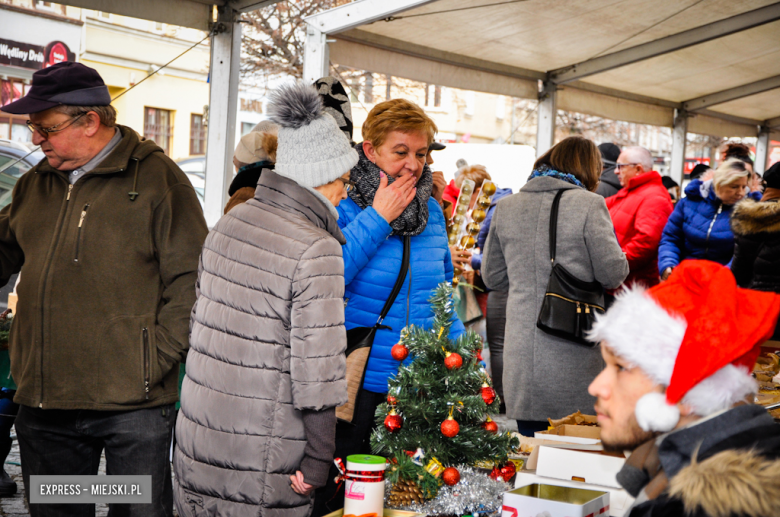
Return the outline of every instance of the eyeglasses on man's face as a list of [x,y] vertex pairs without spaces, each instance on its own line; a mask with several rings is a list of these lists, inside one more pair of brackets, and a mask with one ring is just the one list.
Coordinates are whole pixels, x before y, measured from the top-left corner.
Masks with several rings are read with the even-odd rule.
[[619,170],[623,167],[634,166],[639,165],[636,163],[616,163],[615,165],[615,169],[618,170]]
[[[26,125],[32,133],[38,132],[43,138],[48,138],[50,134],[60,132],[71,126],[88,112],[83,112],[83,113],[50,127],[46,128],[39,125],[35,124],[29,120],[26,121]],[[71,123],[64,127],[60,127],[69,122]]]

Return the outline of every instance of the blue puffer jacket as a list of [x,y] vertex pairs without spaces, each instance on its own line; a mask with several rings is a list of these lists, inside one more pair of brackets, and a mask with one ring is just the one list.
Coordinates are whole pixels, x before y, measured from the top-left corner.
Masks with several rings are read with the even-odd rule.
[[[349,197],[338,205],[339,223],[347,242],[342,248],[344,262],[345,294],[345,327],[349,329],[360,326],[370,327],[375,324],[398,276],[401,266],[403,246],[403,237],[391,236],[392,228],[372,206],[362,210]],[[371,392],[386,393],[388,379],[398,371],[399,363],[391,357],[390,350],[399,340],[401,329],[409,323],[428,328],[433,325],[433,312],[428,301],[438,283],[452,280],[453,270],[447,239],[445,221],[441,206],[432,198],[428,201],[429,218],[425,231],[411,238],[410,262],[406,280],[383,323],[393,330],[381,329],[377,331],[368,363],[363,388]],[[454,338],[465,332],[463,324],[458,320],[451,326],[450,337]]]
[[498,188],[491,200],[491,204],[487,211],[485,220],[483,222],[477,237],[477,247],[481,252],[472,254],[471,265],[474,270],[481,270],[482,254],[489,232],[490,225],[492,220],[493,214],[495,212],[496,204],[499,200],[513,194],[512,190],[508,188],[504,189]]
[[665,227],[660,243],[658,268],[661,273],[668,267],[674,268],[683,260],[689,258],[706,259],[725,265],[732,259],[734,245],[734,238],[729,221],[733,205],[724,205],[715,194],[711,179],[706,182],[695,179],[685,189],[686,197],[678,202]]

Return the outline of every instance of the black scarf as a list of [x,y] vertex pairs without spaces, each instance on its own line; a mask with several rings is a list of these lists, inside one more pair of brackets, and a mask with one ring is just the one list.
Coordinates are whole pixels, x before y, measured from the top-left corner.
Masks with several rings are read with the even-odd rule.
[[[431,195],[433,182],[432,173],[428,165],[426,164],[416,186],[417,190],[415,197],[399,217],[389,223],[393,230],[392,235],[405,236],[413,236],[421,234],[427,225],[429,215],[428,208],[428,201]],[[349,196],[362,210],[373,204],[374,197],[380,185],[380,168],[366,157],[361,142],[354,146],[359,156],[359,162],[352,168],[350,178],[357,185],[349,194]],[[388,178],[388,185],[396,180],[385,173]]]

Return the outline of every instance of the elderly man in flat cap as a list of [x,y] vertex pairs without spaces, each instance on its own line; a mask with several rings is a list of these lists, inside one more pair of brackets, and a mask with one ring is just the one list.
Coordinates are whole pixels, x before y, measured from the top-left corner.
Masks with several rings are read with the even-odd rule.
[[[18,386],[14,401],[21,405],[16,422],[24,481],[28,495],[31,475],[97,474],[100,453],[104,451],[109,475],[152,475],[152,504],[111,505],[109,516],[172,516],[172,495],[169,454],[177,390],[178,364],[184,359],[188,346],[189,313],[194,303],[198,258],[208,230],[195,192],[186,177],[153,141],[141,139],[133,129],[117,125],[108,89],[96,71],[78,63],[64,62],[36,72],[28,95],[0,109],[13,114],[29,114],[28,126],[47,157],[17,181],[12,203],[0,212],[0,286],[21,269],[17,310],[9,344],[12,375]],[[94,505],[30,504],[31,516],[94,515]]]

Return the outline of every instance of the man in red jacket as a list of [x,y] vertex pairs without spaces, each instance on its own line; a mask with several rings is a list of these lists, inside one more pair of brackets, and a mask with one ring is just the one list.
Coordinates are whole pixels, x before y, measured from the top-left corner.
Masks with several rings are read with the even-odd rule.
[[628,260],[630,272],[624,283],[628,285],[641,283],[649,287],[659,283],[659,274],[657,266],[658,248],[664,227],[673,209],[669,195],[662,182],[660,174],[653,170],[653,160],[649,150],[636,146],[623,149],[617,160],[615,171],[623,188],[616,194],[606,199],[606,203],[612,218],[618,240]]

